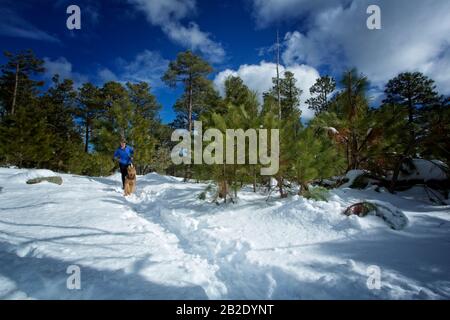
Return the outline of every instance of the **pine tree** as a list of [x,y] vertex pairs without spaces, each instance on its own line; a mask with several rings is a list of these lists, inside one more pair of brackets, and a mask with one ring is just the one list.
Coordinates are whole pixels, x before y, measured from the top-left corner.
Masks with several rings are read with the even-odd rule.
[[320,114],[320,113],[328,110],[330,103],[329,96],[333,93],[336,88],[336,81],[332,77],[328,76],[323,76],[316,80],[315,84],[310,88],[310,93],[312,97],[306,101],[308,108],[314,110],[316,115]]
[[340,112],[343,116],[342,120],[344,120],[345,129],[348,130],[347,139],[348,170],[358,169],[362,160],[361,154],[369,133],[370,133],[368,123],[368,101],[366,96],[366,92],[368,87],[368,82],[366,77],[358,74],[355,68],[344,73],[341,83],[343,90],[339,95],[335,102],[335,106],[337,107],[338,115]]
[[334,146],[332,141],[322,135],[318,134],[310,127],[302,130],[299,134],[292,151],[292,173],[293,179],[300,185],[299,194],[304,196],[309,189],[309,184],[316,179],[321,179],[330,177],[336,174],[341,173],[344,166],[345,160]]
[[436,87],[433,80],[418,72],[411,73],[409,72],[399,74],[397,77],[388,81],[385,90],[386,98],[382,103],[389,104],[394,104],[404,107],[408,113],[408,130],[410,134],[410,140],[414,141],[418,130],[417,126],[420,126],[421,109],[437,104],[439,97],[436,91]]
[[276,109],[278,109],[277,104],[278,98],[278,94],[280,95],[281,115],[281,119],[286,119],[290,117],[295,113],[299,117],[301,116],[301,112],[299,108],[300,104],[300,98],[302,91],[296,85],[297,81],[295,78],[293,73],[289,71],[285,71],[284,78],[279,79],[275,78],[272,79],[273,87],[268,92],[264,93],[264,100],[266,100],[266,109],[267,107],[273,112],[277,112]]
[[184,93],[175,103],[173,108],[177,114],[176,118],[172,124],[173,128],[181,129],[179,128],[188,129],[191,121],[191,126],[193,121],[198,120],[203,113],[210,111],[220,113],[225,113],[225,106],[218,92],[214,88],[212,82],[206,79],[196,80],[197,85],[195,85],[192,94],[192,109],[190,110],[185,107],[189,104],[189,96]]
[[17,109],[14,115],[9,116],[3,120],[0,126],[0,153],[5,163],[9,165],[16,165],[22,168],[41,168],[52,161],[53,157],[53,151],[51,145],[53,137],[46,122],[45,117],[41,116],[36,100],[30,104]]
[[[289,174],[291,161],[290,156],[294,141],[301,127],[300,116],[301,118],[301,110],[299,109],[301,90],[296,85],[296,80],[292,72],[286,71],[282,79],[273,78],[272,81],[274,85],[269,92],[264,93],[264,103],[262,111],[262,123],[265,129],[278,129],[280,137],[279,166],[279,170],[276,176],[278,183],[278,189],[282,198],[289,196],[285,190],[285,181]],[[281,120],[279,117],[277,93],[280,95],[281,115]]]
[[33,77],[44,72],[43,64],[44,64],[43,60],[36,58],[34,54],[31,50],[27,50],[15,54],[5,51],[4,54],[8,61],[6,64],[1,67],[2,75],[0,79],[0,97],[3,107],[9,114],[14,115],[18,105],[24,105],[29,103],[31,98],[37,95],[37,89],[44,84],[40,81],[33,80]]
[[128,83],[124,86],[115,82],[110,82],[105,84],[101,90],[101,94],[104,100],[102,109],[99,113],[98,118],[95,123],[95,134],[92,141],[96,151],[111,159],[111,153],[117,148],[119,140],[123,137],[135,150],[134,163],[139,174],[146,173],[154,158],[154,154],[156,143],[154,136],[155,126],[157,126],[159,119],[155,118],[160,106],[157,102],[155,97],[151,94],[149,85],[145,83],[132,84]]
[[179,104],[176,105],[176,108],[186,114],[187,122],[187,128],[191,134],[192,131],[194,106],[195,102],[201,92],[204,86],[208,86],[209,81],[205,78],[212,72],[212,67],[200,57],[194,54],[190,51],[186,51],[178,54],[175,61],[170,62],[168,69],[162,78],[163,81],[171,87],[176,87],[178,83],[182,83],[184,87],[184,94]]
[[42,96],[39,100],[41,108],[41,113],[47,124],[51,137],[50,147],[53,151],[52,162],[47,164],[47,168],[63,171],[71,170],[68,166],[71,158],[82,149],[82,140],[74,121],[77,94],[73,87],[73,81],[68,79],[61,82],[58,75],[53,76],[53,86],[48,89],[47,93]]
[[368,104],[368,99],[366,95],[368,84],[367,78],[363,75],[359,75],[356,69],[351,69],[343,74],[341,82],[342,90],[335,97],[330,104],[329,108],[329,112],[322,112],[312,121],[311,125],[317,130],[326,131],[337,143],[341,150],[345,154],[347,161],[347,171],[364,167],[370,159],[370,155],[373,151],[373,143],[377,137],[377,132]]
[[450,97],[441,97],[438,102],[432,107],[428,108],[424,113],[424,117],[427,124],[426,138],[422,145],[421,152],[423,157],[430,159],[437,159],[442,161],[445,163],[450,164]]
[[89,153],[89,148],[93,131],[94,122],[101,108],[102,100],[101,93],[100,89],[91,83],[84,83],[79,90],[78,95],[78,100],[79,102],[77,106],[76,115],[80,121],[79,122],[82,129],[84,133],[84,149],[85,153]]
[[102,106],[100,111],[94,124],[95,130],[91,140],[92,141],[96,151],[102,154],[109,154],[117,148],[119,141],[122,137],[126,137],[129,132],[132,107],[126,90],[120,83],[114,82],[108,82],[101,88],[102,102]]
[[423,113],[429,108],[438,103],[439,99],[433,80],[418,72],[411,73],[407,72],[400,74],[396,77],[388,82],[385,89],[386,98],[383,104],[397,105],[404,109],[407,115],[405,125],[401,130],[408,132],[409,134],[403,136],[401,140],[400,150],[397,150],[398,154],[393,174],[391,186],[391,191],[393,191],[397,182],[401,167],[404,161],[411,156],[417,154],[420,146],[425,140],[427,128],[426,118]]
[[[241,129],[244,133],[249,129],[254,129],[259,128],[260,122],[258,111],[258,106],[257,95],[248,88],[239,77],[229,77],[225,82],[225,96],[223,101],[218,104],[225,107],[221,108],[213,107],[203,114],[201,118],[204,132],[209,128],[214,128],[219,129],[222,133],[222,140],[226,144],[226,130],[231,129],[236,130]],[[249,140],[247,137],[246,142],[245,156],[246,162],[243,164],[238,163],[237,144],[233,151],[234,156],[233,160],[234,164],[227,162],[226,148],[224,148],[223,163],[210,165],[205,164],[195,166],[196,176],[202,179],[213,179],[217,185],[217,197],[234,201],[237,197],[238,190],[245,184],[252,183],[255,191],[258,177],[258,164],[249,164],[250,152]]]
[[44,113],[43,114],[39,104],[39,88],[43,83],[39,81],[33,80],[33,77],[43,72],[43,61],[35,57],[31,50],[28,50],[15,55],[5,51],[5,55],[8,59],[7,63],[1,67],[0,86],[0,103],[3,109],[0,125],[0,153],[4,162],[22,167],[39,167],[51,161],[52,153],[50,145],[52,138],[51,132],[49,132]]
[[[165,83],[174,89],[180,82],[184,88],[183,94],[176,102],[174,108],[178,115],[173,123],[174,126],[187,129],[192,136],[193,122],[208,107],[205,101],[212,96],[214,90],[210,80],[206,78],[212,71],[212,67],[200,57],[194,54],[190,51],[186,51],[178,54],[176,60],[169,63],[168,69],[162,78]],[[192,166],[188,165],[185,169],[184,179],[186,180],[192,177]]]
[[[127,90],[132,107],[131,124],[131,130],[128,136],[129,143],[135,147],[136,151],[134,159],[134,163],[137,168],[139,174],[145,174],[147,165],[154,160],[156,140],[155,141],[154,135],[156,130],[154,128],[158,119],[156,119],[157,112],[161,107],[157,102],[155,96],[150,93],[150,87],[147,83],[141,82],[142,83],[135,84],[127,83]],[[160,148],[159,155],[162,159],[164,155],[163,150]]]

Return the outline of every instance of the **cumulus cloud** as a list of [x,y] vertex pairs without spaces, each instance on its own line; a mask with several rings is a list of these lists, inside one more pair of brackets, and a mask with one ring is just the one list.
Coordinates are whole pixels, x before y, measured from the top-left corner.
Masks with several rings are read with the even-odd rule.
[[312,14],[324,9],[335,6],[338,3],[347,4],[351,2],[351,0],[340,0],[336,1],[324,0],[313,0],[315,1],[307,0],[252,0],[253,14],[257,26],[261,28],[266,27],[271,24],[285,21],[291,19],[302,19],[307,18]]
[[162,86],[161,78],[167,68],[169,61],[165,59],[157,52],[146,50],[138,54],[132,60],[126,60],[119,57],[114,65],[114,71],[107,67],[103,66],[99,66],[96,73],[86,75],[74,71],[72,63],[68,61],[65,57],[61,57],[54,59],[44,57],[45,77],[50,80],[55,74],[59,75],[61,79],[72,79],[76,87],[80,87],[84,83],[90,81],[101,85],[106,82],[115,81],[123,83],[130,82],[134,83],[141,82],[148,82],[153,88]]
[[170,21],[179,21],[184,18],[185,18],[196,12],[196,0],[129,0],[129,2],[133,4],[140,10],[144,12],[147,16],[148,21],[154,25],[161,26]]
[[[304,63],[318,68],[325,67],[338,76],[345,68],[356,67],[367,75],[374,85],[381,89],[387,80],[404,71],[420,71],[436,80],[439,89],[446,94],[450,94],[450,66],[448,61],[450,46],[450,20],[448,16],[450,9],[450,1],[434,0],[425,1],[417,0],[341,0],[335,1],[319,0],[315,1],[297,0],[253,0],[253,12],[258,26],[267,26],[276,22],[292,20],[302,21],[302,30],[294,30],[286,34],[284,45],[285,47],[282,57],[285,64]],[[366,26],[367,15],[366,10],[370,4],[377,4],[381,8],[382,30],[369,30]]]
[[438,91],[444,94],[450,95],[450,48],[447,49],[440,57],[428,64],[422,67],[422,71],[426,74],[430,75],[436,82]]
[[161,78],[167,68],[169,61],[163,58],[160,53],[148,50],[145,50],[137,55],[133,60],[129,61],[122,59],[118,59],[118,70],[116,78],[123,82],[149,82],[153,87],[157,87],[161,85]]
[[98,72],[98,77],[100,81],[104,83],[107,82],[114,81],[118,81],[118,79],[114,72],[112,71],[108,68],[100,68]]
[[[263,61],[256,65],[242,65],[236,70],[227,69],[217,74],[214,80],[214,83],[216,87],[223,96],[224,92],[224,81],[230,76],[239,76],[250,89],[257,92],[260,101],[262,101],[262,94],[270,89],[273,85],[272,78],[276,76],[276,64]],[[319,75],[318,71],[310,66],[297,64],[293,64],[286,67],[280,65],[280,71],[282,75],[285,70],[291,71],[294,75],[297,81],[297,86],[304,92],[301,96],[301,103],[300,108],[302,111],[302,118],[305,120],[309,120],[314,116],[314,112],[308,109],[304,102],[310,97],[309,89],[315,82]]]
[[51,79],[54,75],[58,74],[61,80],[70,79],[74,81],[75,87],[80,87],[83,83],[88,81],[88,76],[73,71],[73,67],[71,63],[64,57],[60,57],[54,60],[53,60],[45,56],[44,60],[45,76],[47,79]]
[[225,52],[222,47],[215,42],[211,40],[209,34],[201,31],[196,23],[192,22],[186,27],[178,23],[174,24],[169,24],[163,27],[163,29],[169,37],[169,38],[185,47],[189,48],[195,51],[199,51],[206,55],[211,62],[218,63],[222,62],[225,56]]
[[59,39],[38,28],[27,21],[18,15],[13,11],[7,8],[0,7],[0,35],[4,36],[13,37],[23,38],[36,40],[59,43],[60,41]]
[[186,26],[181,23],[182,20],[191,16],[196,12],[196,0],[127,0],[139,10],[145,13],[147,19],[152,25],[160,27],[165,34],[174,42],[184,47],[194,51],[198,51],[205,55],[211,62],[222,62],[225,56],[225,52],[221,44],[211,39],[211,35],[201,30],[195,22],[191,22]]

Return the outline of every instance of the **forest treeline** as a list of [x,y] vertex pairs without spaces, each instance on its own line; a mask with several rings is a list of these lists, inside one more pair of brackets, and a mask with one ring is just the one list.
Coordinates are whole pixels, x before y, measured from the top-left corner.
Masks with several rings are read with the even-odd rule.
[[[207,61],[189,51],[179,53],[176,59],[170,63],[162,79],[167,86],[183,88],[183,92],[173,107],[176,113],[176,119],[170,124],[163,124],[159,115],[161,107],[148,83],[123,83],[111,81],[100,86],[87,82],[76,88],[72,79],[62,79],[55,74],[50,84],[43,83],[44,61],[29,50],[13,54],[5,51],[7,62],[1,66],[0,85],[0,165],[13,165],[26,168],[45,168],[57,171],[94,176],[108,175],[117,168],[111,156],[122,136],[136,149],[134,161],[139,173],[160,172],[201,181],[216,181],[219,197],[235,197],[242,186],[251,185],[255,189],[276,180],[276,189],[281,197],[286,197],[294,182],[302,195],[307,193],[311,182],[343,174],[352,169],[365,169],[380,177],[390,176],[393,191],[403,163],[412,158],[436,159],[450,164],[450,97],[439,94],[433,80],[418,72],[402,73],[385,83],[384,100],[374,107],[369,92],[369,79],[354,69],[348,70],[338,80],[326,75],[318,79],[310,91],[312,97],[304,102],[315,112],[315,117],[306,124],[301,121],[300,103],[303,93],[298,87],[294,75],[288,71],[273,80],[273,87],[263,94],[262,103],[239,77],[228,77],[225,82],[225,94],[221,96],[210,81],[213,69]],[[192,133],[194,120],[203,120],[203,129],[216,128],[220,130],[260,128],[280,130],[280,152],[279,171],[274,177],[260,176],[260,164],[173,165],[169,154],[175,143],[170,140],[173,129],[185,128]]]

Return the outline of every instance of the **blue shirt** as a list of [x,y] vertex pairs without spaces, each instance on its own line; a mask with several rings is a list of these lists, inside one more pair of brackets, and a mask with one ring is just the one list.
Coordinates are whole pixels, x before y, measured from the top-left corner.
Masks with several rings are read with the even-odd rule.
[[119,158],[119,163],[125,165],[127,165],[131,164],[131,159],[134,153],[133,147],[127,146],[123,149],[120,147],[116,150],[114,154],[114,158]]

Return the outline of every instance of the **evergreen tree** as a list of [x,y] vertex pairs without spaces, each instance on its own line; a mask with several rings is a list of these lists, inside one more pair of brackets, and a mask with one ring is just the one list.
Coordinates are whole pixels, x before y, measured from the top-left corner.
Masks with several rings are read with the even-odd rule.
[[79,123],[84,133],[84,149],[85,153],[89,153],[89,147],[91,140],[90,140],[93,133],[93,128],[95,120],[102,106],[102,100],[101,93],[100,89],[91,83],[84,83],[79,90],[78,97],[78,107],[76,111],[76,115],[79,120]]
[[[273,78],[272,81],[274,85],[269,92],[264,93],[264,103],[262,111],[262,123],[264,128],[271,129],[278,129],[280,139],[279,162],[279,170],[276,176],[278,184],[278,189],[282,198],[287,197],[287,193],[285,190],[285,179],[289,176],[293,144],[298,133],[301,128],[301,124],[300,120],[301,114],[301,110],[299,109],[301,90],[296,87],[296,80],[292,72],[286,71],[282,79]],[[281,116],[279,120],[278,103],[278,92],[280,94]]]
[[52,153],[50,145],[52,138],[46,122],[45,114],[40,107],[38,99],[38,89],[42,84],[42,82],[33,80],[32,77],[43,72],[43,61],[35,57],[31,50],[28,50],[15,55],[5,51],[5,55],[8,59],[7,63],[1,67],[0,86],[0,103],[2,106],[2,118],[0,124],[0,156],[5,163],[16,165],[20,167],[40,167],[51,161]]
[[394,190],[403,162],[409,157],[415,155],[419,151],[419,147],[425,140],[426,134],[428,127],[424,114],[427,109],[432,107],[438,103],[439,97],[435,89],[434,81],[421,73],[417,72],[412,73],[408,72],[400,74],[396,77],[388,82],[385,89],[386,98],[383,104],[397,105],[405,110],[406,116],[405,126],[400,129],[404,132],[410,133],[401,137],[401,142],[397,157],[392,180],[391,190]]
[[428,129],[426,132],[426,137],[421,150],[423,156],[429,159],[437,159],[442,161],[445,163],[450,164],[450,97],[441,97],[438,103],[432,107],[426,109],[424,117],[425,117]]
[[230,105],[239,106],[244,105],[248,100],[250,95],[252,94],[248,87],[246,86],[241,78],[236,76],[230,76],[224,81],[225,96],[224,100],[227,105],[232,104]]
[[198,120],[203,113],[210,111],[221,113],[225,112],[225,106],[218,92],[214,88],[212,82],[206,79],[200,79],[196,81],[197,84],[194,88],[192,94],[192,109],[190,110],[185,107],[189,104],[189,96],[184,93],[176,102],[173,108],[177,114],[176,118],[172,124],[173,127],[179,129],[179,128],[188,129],[191,121],[191,126],[193,121]]
[[293,179],[300,185],[299,194],[304,196],[309,189],[309,185],[313,180],[327,178],[340,173],[345,165],[345,161],[333,144],[328,138],[318,134],[310,127],[302,130],[299,135],[292,150],[292,173]]
[[50,146],[53,151],[53,155],[51,163],[46,164],[48,168],[63,171],[69,171],[69,162],[73,155],[82,149],[82,140],[75,126],[74,117],[76,105],[76,100],[77,94],[73,87],[73,81],[68,79],[61,82],[58,75],[53,76],[53,86],[48,89],[47,93],[42,96],[39,100],[41,108],[41,117],[45,119],[51,136]]
[[368,105],[368,100],[366,94],[368,82],[366,77],[358,74],[356,69],[352,69],[344,73],[341,81],[342,89],[333,100],[329,107],[329,112],[322,112],[312,121],[311,125],[318,129],[327,131],[338,144],[347,159],[347,171],[362,168],[367,165],[374,148],[374,141],[376,141],[378,132],[375,128],[375,124]]
[[3,53],[8,60],[6,64],[1,67],[2,76],[0,78],[0,99],[4,109],[9,114],[14,115],[17,108],[17,106],[22,106],[29,103],[31,99],[37,95],[37,89],[44,84],[40,81],[33,80],[33,76],[41,74],[44,72],[43,64],[44,64],[43,60],[36,58],[34,54],[31,50],[27,50],[14,54],[7,51]]
[[110,82],[105,84],[101,90],[104,104],[95,123],[96,134],[94,135],[93,142],[95,150],[106,157],[111,158],[111,154],[117,147],[121,137],[125,138],[130,145],[136,149],[134,159],[134,163],[139,174],[146,172],[153,158],[156,142],[153,136],[154,127],[159,120],[155,119],[156,113],[160,106],[156,101],[155,97],[150,93],[150,87],[145,83],[132,84],[128,83],[124,86],[115,82]]
[[[236,130],[241,129],[244,133],[249,129],[259,128],[260,121],[258,111],[258,103],[256,94],[248,89],[239,77],[230,77],[225,82],[225,96],[223,100],[219,105],[226,105],[225,109],[215,108],[210,109],[201,117],[204,131],[210,128],[218,128],[222,133],[222,139],[226,144],[226,130],[231,129]],[[235,164],[226,163],[227,154],[224,148],[224,153],[223,164],[206,165],[195,166],[196,172],[196,176],[205,179],[213,179],[218,186],[217,197],[227,199],[234,201],[237,197],[237,192],[245,183],[252,183],[256,192],[256,189],[258,164],[249,164],[250,155],[249,138],[246,141],[245,158],[247,161],[243,164],[238,163],[237,144],[233,151],[234,156],[233,160]]]
[[408,130],[410,133],[411,140],[414,140],[416,135],[417,127],[420,121],[420,109],[435,105],[438,101],[439,97],[436,91],[436,87],[433,80],[418,72],[411,73],[409,72],[399,74],[397,77],[388,81],[385,90],[386,97],[383,102],[386,104],[394,104],[404,107],[408,113]]
[[295,78],[293,73],[289,71],[285,71],[284,78],[276,79],[278,78],[273,78],[272,81],[274,85],[269,92],[264,93],[264,98],[266,107],[265,111],[275,112],[275,109],[277,109],[278,101],[278,93],[280,94],[281,114],[281,119],[286,119],[290,117],[295,113],[299,117],[301,116],[301,112],[299,108],[300,104],[300,95],[302,94],[302,90],[299,89],[296,84],[297,80]]
[[333,93],[336,88],[336,81],[332,77],[328,76],[323,76],[316,80],[315,84],[310,88],[310,92],[312,97],[306,101],[306,103],[310,109],[314,110],[316,115],[320,114],[320,113],[328,110],[330,103],[329,96]]
[[362,159],[361,153],[367,141],[370,127],[368,124],[368,101],[366,96],[366,92],[368,87],[368,82],[366,77],[358,74],[356,68],[344,73],[341,83],[343,90],[338,97],[335,104],[338,114],[343,115],[344,124],[346,131],[348,130],[347,138],[348,170],[359,169]]
[[43,168],[47,164],[52,162],[53,156],[53,151],[51,146],[53,137],[46,122],[45,116],[40,113],[36,100],[25,106],[22,106],[16,110],[15,114],[7,117],[3,120],[0,126],[0,153],[3,158],[3,162],[9,165],[16,165],[21,168]]
[[[150,93],[150,87],[147,83],[141,82],[142,83],[135,84],[127,83],[127,90],[132,107],[131,124],[131,129],[128,136],[129,143],[136,148],[136,152],[134,162],[139,174],[145,174],[147,165],[152,162],[155,152],[156,141],[154,137],[156,130],[155,126],[159,119],[156,119],[156,115],[161,106],[157,102],[155,96]],[[164,154],[162,149],[159,149],[159,154],[162,158]]]
[[192,131],[194,107],[195,103],[199,98],[198,96],[203,92],[203,87],[208,86],[209,82],[206,78],[212,71],[212,67],[200,57],[194,54],[190,51],[186,51],[178,54],[175,61],[170,62],[168,69],[162,78],[163,81],[171,87],[176,87],[178,83],[182,83],[184,87],[184,93],[182,98],[176,106],[177,111],[186,114],[187,124],[187,128],[191,133]]

